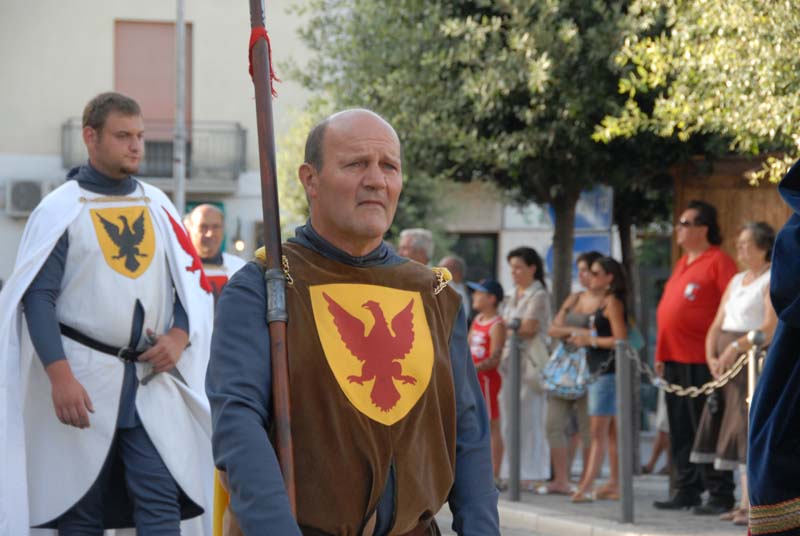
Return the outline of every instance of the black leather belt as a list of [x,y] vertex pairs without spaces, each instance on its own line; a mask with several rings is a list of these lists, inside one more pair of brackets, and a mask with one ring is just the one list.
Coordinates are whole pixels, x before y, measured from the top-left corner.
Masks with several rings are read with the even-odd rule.
[[61,323],[59,325],[61,334],[68,338],[97,351],[118,357],[124,361],[137,362],[140,355],[145,352],[140,351],[127,347],[116,347],[102,343],[82,333],[75,329]]

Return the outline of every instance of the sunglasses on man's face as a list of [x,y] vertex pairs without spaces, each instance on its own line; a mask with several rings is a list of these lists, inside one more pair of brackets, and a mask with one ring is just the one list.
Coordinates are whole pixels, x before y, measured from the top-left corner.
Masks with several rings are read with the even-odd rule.
[[697,227],[705,225],[695,220],[689,220],[684,218],[678,221],[678,225],[685,228],[692,227]]

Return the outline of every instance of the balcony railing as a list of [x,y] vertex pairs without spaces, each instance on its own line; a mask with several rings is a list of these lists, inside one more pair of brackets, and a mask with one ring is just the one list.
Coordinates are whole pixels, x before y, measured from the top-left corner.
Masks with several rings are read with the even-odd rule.
[[[238,122],[228,122],[195,121],[187,131],[186,155],[187,169],[187,186],[191,186],[191,181],[207,183],[213,181],[235,181],[245,169],[246,147],[246,132]],[[173,177],[173,133],[174,125],[172,121],[147,119],[145,123],[145,152],[137,176],[155,179],[164,179]],[[86,162],[87,154],[82,138],[81,120],[77,118],[69,118],[62,126],[62,158],[64,167],[68,169]]]

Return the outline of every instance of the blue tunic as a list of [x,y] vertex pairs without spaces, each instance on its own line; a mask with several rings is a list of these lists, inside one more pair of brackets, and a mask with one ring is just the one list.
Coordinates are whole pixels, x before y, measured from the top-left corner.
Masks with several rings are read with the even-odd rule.
[[[231,487],[231,507],[245,533],[258,533],[268,526],[272,534],[299,535],[300,531],[291,513],[276,456],[267,435],[271,419],[271,365],[268,353],[269,338],[265,323],[266,297],[262,269],[252,261],[235,274],[223,290],[217,306],[206,389],[211,405],[213,424],[213,450],[217,468],[227,471]],[[454,518],[453,527],[461,535],[489,536],[498,535],[497,491],[493,484],[488,419],[467,343],[467,329],[464,312],[461,307],[449,344],[455,390],[457,415],[456,476],[448,501]],[[353,257],[331,245],[308,224],[297,230],[296,237],[289,240],[344,264],[362,267],[397,264],[407,261],[385,244],[364,257]],[[394,510],[394,483],[391,475],[378,505],[376,534],[388,534]]]
[[[68,231],[64,231],[37,275],[33,280],[22,299],[26,321],[33,345],[44,367],[56,361],[66,358],[63,346],[56,314],[56,302],[59,297],[69,245]],[[88,164],[70,170],[67,180],[77,180],[81,187],[92,192],[105,195],[130,195],[137,187],[136,181],[130,176],[118,181],[103,175]],[[134,363],[126,363],[122,390],[118,423],[119,427],[132,427],[140,424],[135,411],[135,403],[137,384]],[[173,316],[173,326],[180,328],[189,333],[188,316],[176,294]],[[142,309],[137,309],[134,315],[132,332],[141,335],[144,321],[144,313]],[[96,334],[86,334],[102,342],[102,337]],[[134,336],[137,340],[132,345],[138,344],[138,337]]]
[[773,254],[770,296],[779,320],[767,358],[752,401],[750,416],[748,459],[748,475],[749,495],[752,506],[751,519],[752,534],[778,533],[784,535],[800,535],[800,162],[797,162],[782,181],[779,189],[782,196],[794,213],[777,236]]

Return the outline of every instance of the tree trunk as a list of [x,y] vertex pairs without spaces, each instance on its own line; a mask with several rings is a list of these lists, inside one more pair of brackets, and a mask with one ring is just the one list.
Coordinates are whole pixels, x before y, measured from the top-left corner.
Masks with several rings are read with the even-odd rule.
[[621,247],[622,257],[622,261],[627,277],[627,306],[628,314],[638,318],[639,311],[638,306],[640,301],[637,293],[638,287],[638,272],[636,266],[635,252],[633,244],[633,235],[632,237],[633,225],[630,216],[626,211],[618,211],[616,218]]
[[552,298],[555,311],[563,303],[570,293],[571,289],[576,205],[579,198],[579,191],[574,194],[559,195],[550,201],[555,214],[553,245],[553,271],[552,275],[553,281]]

